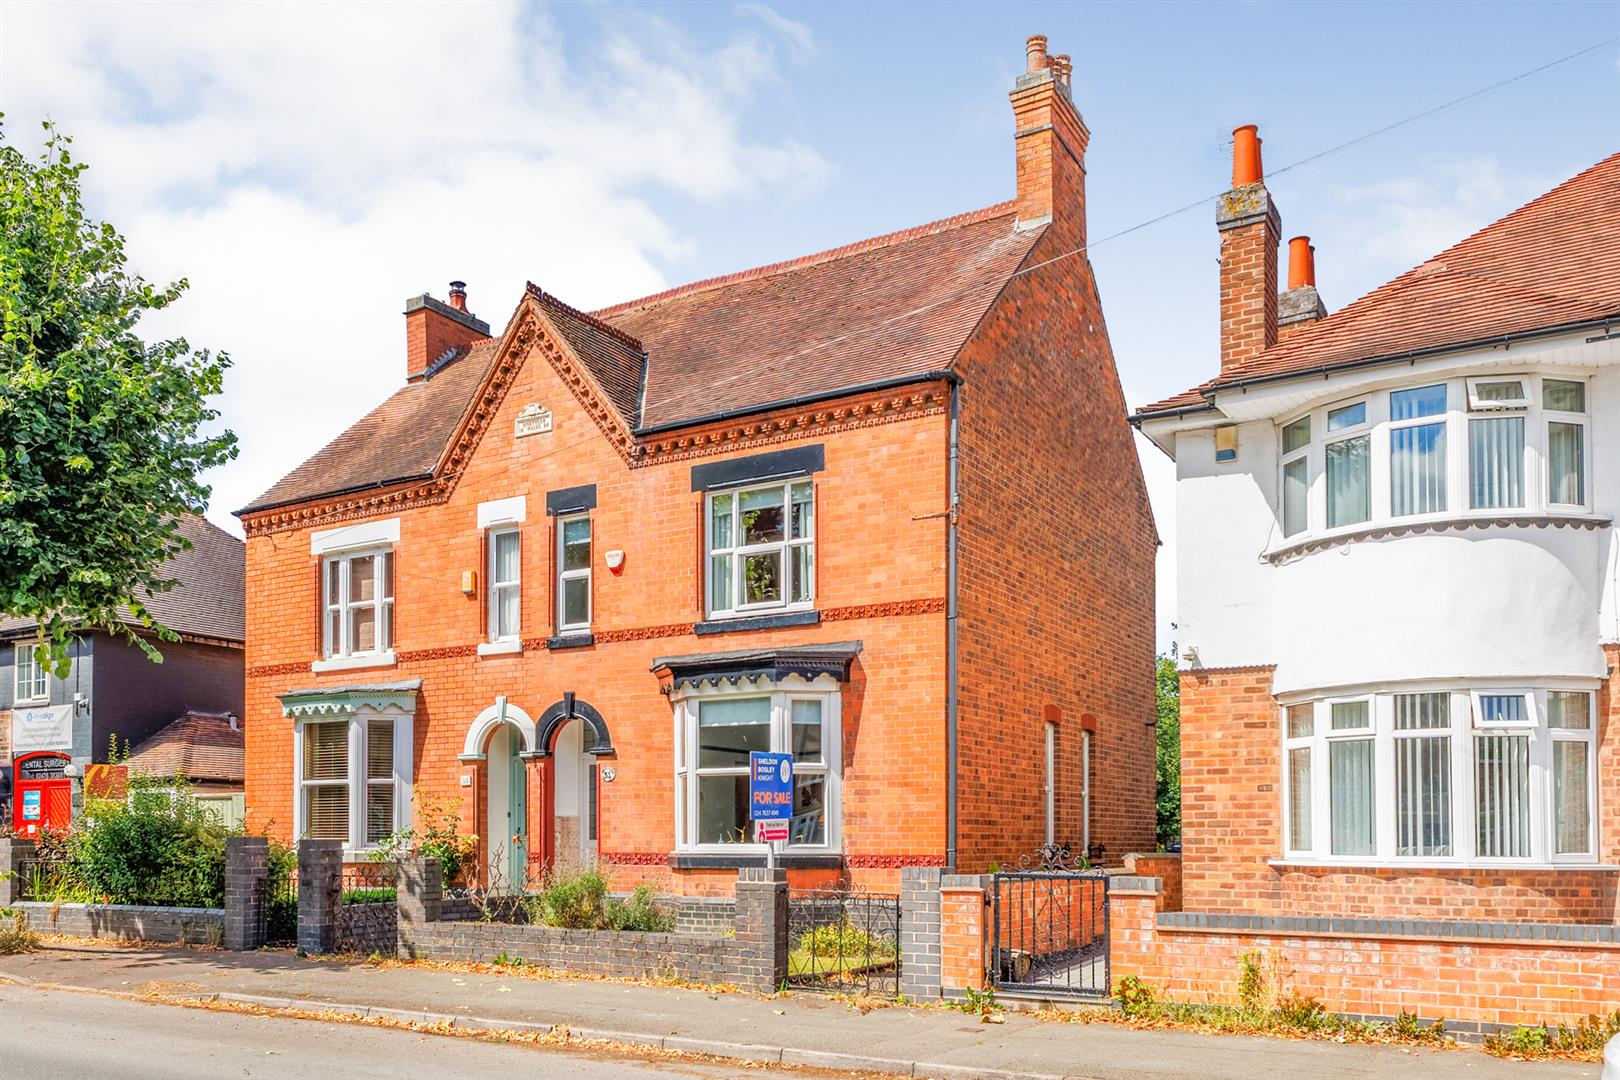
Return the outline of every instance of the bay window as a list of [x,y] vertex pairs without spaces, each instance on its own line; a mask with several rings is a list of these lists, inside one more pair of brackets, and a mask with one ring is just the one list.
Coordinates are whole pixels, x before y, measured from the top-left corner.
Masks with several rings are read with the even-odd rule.
[[707,498],[707,589],[709,616],[723,616],[775,609],[809,608],[814,599],[814,505],[812,481],[797,480],[710,494]]
[[323,652],[328,659],[385,654],[391,649],[393,637],[394,592],[393,557],[391,549],[329,555],[324,562],[323,585]]
[[412,725],[407,714],[365,712],[332,719],[307,719],[295,727],[298,796],[295,811],[295,828],[300,838],[340,840],[351,851],[373,848],[408,821]]
[[1589,509],[1589,419],[1585,381],[1573,378],[1512,375],[1453,379],[1382,391],[1326,406],[1279,424],[1280,529],[1284,537],[1428,517],[1513,512],[1577,513]]
[[835,849],[838,842],[839,801],[838,764],[840,696],[836,690],[796,680],[792,684],[764,691],[740,686],[691,692],[676,702],[675,754],[677,846],[680,850],[763,850],[755,844],[749,806],[749,755],[752,751],[793,753],[794,795],[788,849],[819,850]]
[[1589,689],[1549,688],[1442,688],[1290,702],[1281,713],[1284,851],[1288,858],[1353,865],[1399,865],[1404,862],[1445,865],[1592,863],[1596,859],[1593,694]]

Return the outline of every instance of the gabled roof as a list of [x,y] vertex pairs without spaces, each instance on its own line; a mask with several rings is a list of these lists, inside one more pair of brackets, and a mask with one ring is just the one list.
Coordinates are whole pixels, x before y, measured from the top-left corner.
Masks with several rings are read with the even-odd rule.
[[1202,405],[1210,391],[1248,380],[1281,377],[1430,350],[1465,346],[1507,336],[1620,318],[1620,154],[1615,154],[1323,320],[1300,327],[1279,344],[1201,386],[1138,410],[1138,416]]
[[244,777],[244,732],[225,715],[207,713],[187,713],[168,724],[135,747],[127,761],[131,774],[152,777],[181,777],[194,781],[241,783]]
[[[797,259],[691,284],[588,314],[531,285],[525,300],[533,299],[600,388],[628,431],[666,429],[722,415],[760,411],[795,399],[838,394],[873,383],[897,382],[948,369],[989,306],[1043,234],[1044,228],[1016,230],[1014,204],[1003,204]],[[422,381],[409,383],[241,511],[249,512],[431,477],[474,403],[503,339],[478,343]]]
[[[158,623],[180,634],[239,643],[245,639],[245,549],[242,542],[201,517],[187,514],[180,519],[177,532],[192,545],[163,564],[158,576],[180,582],[172,590],[145,597],[145,606]],[[36,620],[9,618],[0,620],[0,636],[13,636],[37,626]],[[119,612],[126,623],[137,624],[132,614],[125,610]]]

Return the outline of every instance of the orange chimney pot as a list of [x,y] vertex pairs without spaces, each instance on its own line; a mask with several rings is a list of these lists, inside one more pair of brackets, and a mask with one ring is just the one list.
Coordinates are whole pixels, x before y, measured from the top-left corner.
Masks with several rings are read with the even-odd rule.
[[1315,287],[1314,248],[1308,236],[1299,236],[1291,239],[1289,247],[1289,265],[1288,286],[1290,290],[1306,286]]
[[1233,133],[1234,146],[1233,155],[1233,188],[1241,187],[1261,181],[1263,177],[1261,154],[1261,141],[1258,136],[1256,125],[1251,124],[1236,128]]

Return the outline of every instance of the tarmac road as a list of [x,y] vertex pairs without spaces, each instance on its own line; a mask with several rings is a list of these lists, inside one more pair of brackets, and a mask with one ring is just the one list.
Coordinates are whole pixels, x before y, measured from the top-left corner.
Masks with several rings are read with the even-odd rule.
[[150,1004],[94,995],[0,985],[0,1080],[227,1080],[244,1077],[257,1080],[456,1080],[466,1077],[524,1076],[541,1080],[674,1080],[687,1077],[715,1078],[759,1075],[761,1068],[627,1059],[608,1055],[591,1056],[521,1044],[500,1044],[393,1029]]

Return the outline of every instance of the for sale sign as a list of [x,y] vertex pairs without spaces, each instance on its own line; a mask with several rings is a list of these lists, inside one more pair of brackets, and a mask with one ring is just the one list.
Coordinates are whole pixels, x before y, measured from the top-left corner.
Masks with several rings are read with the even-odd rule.
[[793,755],[784,753],[755,752],[750,752],[750,818],[754,821],[787,821],[792,817],[793,797]]

